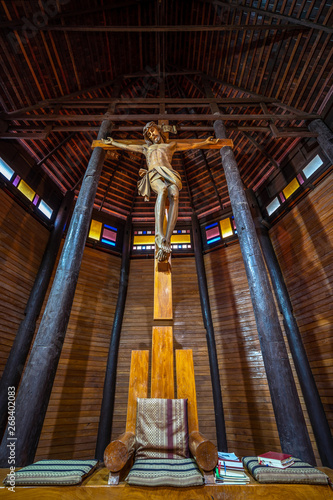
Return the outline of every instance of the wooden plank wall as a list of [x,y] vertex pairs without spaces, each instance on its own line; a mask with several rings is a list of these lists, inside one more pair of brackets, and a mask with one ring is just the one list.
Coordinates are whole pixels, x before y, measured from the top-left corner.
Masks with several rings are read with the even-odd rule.
[[[109,341],[118,289],[120,258],[86,247],[65,342],[36,458],[87,458],[93,456],[95,445]],[[271,449],[279,449],[279,441],[259,344],[246,277],[239,245],[235,244],[204,255],[218,354],[229,449],[240,455],[254,454]],[[270,231],[287,283],[306,348],[328,417],[333,422],[332,388],[333,372],[333,352],[331,340],[332,306],[332,175],[318,187]],[[1,247],[3,251],[1,259],[1,287],[7,291],[1,303],[3,350],[5,356],[14,337],[47,240],[48,232],[1,191]],[[198,404],[200,431],[215,442],[215,423],[205,331],[203,326],[194,258],[173,258],[174,349],[193,348]],[[114,421],[112,439],[125,430],[131,349],[151,349],[153,318],[153,259],[140,259],[131,261],[128,293],[119,351]]]
[[0,293],[1,297],[0,306],[0,375],[2,373],[18,328],[20,323],[24,317],[24,310],[49,237],[49,231],[28,213],[1,189],[0,194]]
[[[68,328],[37,452],[36,459],[49,458],[90,458],[94,456],[107,357],[110,337],[118,291],[120,267],[120,258],[91,248],[86,247],[84,254]],[[0,189],[0,215],[1,219],[0,236],[0,288],[1,292],[0,315],[1,347],[0,351],[1,373],[5,364],[19,324],[23,317],[24,309],[40,263],[49,235],[49,231]]]
[[41,459],[47,457],[56,459],[87,458],[94,458],[107,358],[115,308],[117,299],[121,261],[119,257],[87,247],[84,253],[71,313],[65,339],[37,452],[36,459]]
[[271,229],[270,233],[291,298],[295,314],[314,376],[331,429],[333,430],[333,339],[332,335],[333,313],[332,301],[333,286],[333,175],[332,173],[289,213]]
[[274,449],[279,450],[279,440],[262,357],[244,266],[239,244],[237,243],[205,255],[205,262],[216,341],[219,365],[228,444],[229,450],[240,456],[256,454],[265,450]]

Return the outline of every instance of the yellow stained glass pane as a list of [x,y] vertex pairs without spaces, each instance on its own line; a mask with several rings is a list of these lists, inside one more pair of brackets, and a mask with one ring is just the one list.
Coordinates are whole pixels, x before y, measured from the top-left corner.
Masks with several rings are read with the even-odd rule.
[[283,189],[283,193],[286,199],[287,199],[298,189],[299,185],[299,183],[297,179],[295,178]]
[[153,235],[134,235],[134,239],[133,244],[136,245],[145,245],[154,244],[155,242],[155,236]]
[[35,195],[35,191],[29,186],[21,179],[21,180],[18,186],[18,190],[19,190],[31,201],[33,200]]
[[220,224],[221,232],[223,238],[226,238],[233,235],[233,232],[231,224],[230,218],[225,218],[227,219],[220,220]]
[[176,244],[187,243],[191,243],[190,234],[176,234],[171,236],[171,243]]
[[102,223],[98,221],[92,219],[89,234],[89,238],[94,239],[99,241],[100,239],[101,232],[102,228]]

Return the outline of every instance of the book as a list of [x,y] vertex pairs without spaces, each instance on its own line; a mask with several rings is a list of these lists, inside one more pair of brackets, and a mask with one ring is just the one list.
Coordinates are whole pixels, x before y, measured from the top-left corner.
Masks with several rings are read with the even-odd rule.
[[244,477],[244,472],[240,470],[227,469],[219,468],[218,471],[219,476],[224,477],[228,476],[229,477]]
[[219,484],[246,484],[250,481],[249,477],[244,473],[246,472],[238,471],[233,471],[235,470],[230,471],[229,469],[221,469],[220,467],[220,471],[217,466],[215,469],[214,479],[215,477],[215,482]]
[[225,468],[231,469],[244,470],[243,464],[241,460],[228,460],[218,459],[218,466],[220,466],[222,468],[227,467]]
[[282,453],[274,452],[268,452],[257,456],[259,464],[262,465],[280,468],[286,468],[293,464],[295,462],[294,461],[291,455]]
[[222,452],[218,452],[218,458],[224,460],[239,460],[239,458],[232,452],[233,453]]
[[218,463],[215,469],[214,473],[214,477],[215,483],[220,484],[248,484],[250,480],[244,471],[244,467],[242,462],[234,453],[218,452]]

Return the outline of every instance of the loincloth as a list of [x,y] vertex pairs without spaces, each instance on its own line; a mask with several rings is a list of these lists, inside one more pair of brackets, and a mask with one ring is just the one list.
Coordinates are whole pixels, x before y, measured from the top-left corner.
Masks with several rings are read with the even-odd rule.
[[161,179],[165,183],[167,187],[173,185],[177,186],[178,190],[182,190],[182,185],[181,178],[178,172],[174,170],[164,166],[157,166],[150,170],[147,170],[145,175],[137,182],[139,194],[144,197],[145,201],[149,201],[151,194],[151,188],[157,194],[151,184],[154,180]]

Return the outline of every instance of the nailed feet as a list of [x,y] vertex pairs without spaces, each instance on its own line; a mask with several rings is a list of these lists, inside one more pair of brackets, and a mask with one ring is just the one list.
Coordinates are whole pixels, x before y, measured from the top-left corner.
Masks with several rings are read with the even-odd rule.
[[156,252],[156,257],[159,262],[167,261],[171,252],[171,246],[166,240],[164,236],[158,234],[155,236]]

